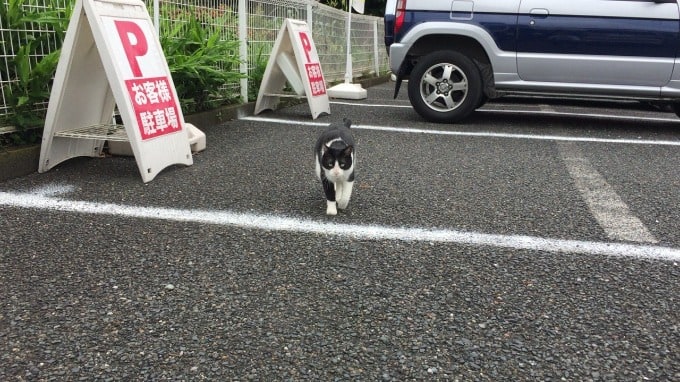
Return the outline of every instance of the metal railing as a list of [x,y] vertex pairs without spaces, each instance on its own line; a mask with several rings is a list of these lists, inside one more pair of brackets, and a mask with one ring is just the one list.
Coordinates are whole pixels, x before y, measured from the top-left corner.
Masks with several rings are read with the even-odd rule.
[[[247,75],[253,70],[266,64],[284,19],[291,18],[307,21],[312,33],[327,84],[340,82],[345,78],[347,26],[348,12],[332,8],[312,0],[146,0],[153,21],[160,20],[159,25],[173,27],[172,11],[178,9],[189,10],[204,25],[224,39],[238,39],[240,43],[239,53],[242,64],[236,70]],[[351,30],[352,74],[354,78],[385,73],[388,69],[387,55],[383,45],[384,28],[382,18],[353,14]],[[18,46],[2,42],[17,40],[52,32],[38,26],[17,30],[11,29],[0,20],[0,103],[0,120],[14,112],[7,102],[6,85],[17,80],[9,75],[18,71],[12,67],[12,59],[17,54]],[[245,101],[256,95],[248,94],[256,87],[245,78],[236,83],[224,85],[233,92],[234,97]],[[37,11],[47,7],[71,7],[75,0],[29,0],[25,6]],[[36,52],[36,59],[45,56],[55,49],[54,44],[49,44]],[[47,104],[34,105],[36,111],[45,111]],[[10,131],[12,127],[0,126],[0,133]],[[3,0],[3,6],[8,7],[8,0]]]

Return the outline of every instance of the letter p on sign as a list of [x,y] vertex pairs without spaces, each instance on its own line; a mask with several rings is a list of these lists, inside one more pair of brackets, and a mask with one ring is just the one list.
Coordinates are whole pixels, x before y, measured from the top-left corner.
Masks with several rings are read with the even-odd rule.
[[312,45],[310,41],[309,37],[306,32],[300,32],[300,38],[302,45],[306,58],[306,62],[311,62],[311,60],[310,53],[312,49]]
[[145,55],[148,51],[148,45],[146,37],[137,23],[130,21],[116,20],[115,25],[125,52],[126,56],[134,77],[143,77],[137,58]]

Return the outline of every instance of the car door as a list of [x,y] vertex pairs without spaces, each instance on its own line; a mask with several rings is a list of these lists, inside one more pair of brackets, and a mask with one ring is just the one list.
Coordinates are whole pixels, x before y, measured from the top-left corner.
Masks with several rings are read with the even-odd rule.
[[566,84],[573,83],[598,85],[647,86],[659,87],[669,83],[680,39],[679,9],[676,0],[522,0],[519,12],[517,34],[517,58],[518,74],[522,80]]

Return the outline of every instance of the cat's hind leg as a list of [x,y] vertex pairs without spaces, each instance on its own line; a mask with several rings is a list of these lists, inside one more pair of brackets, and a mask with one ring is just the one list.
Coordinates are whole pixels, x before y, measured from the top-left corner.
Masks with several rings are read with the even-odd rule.
[[[339,182],[338,185],[342,190],[339,194],[336,190],[337,196],[337,204],[338,208],[343,209],[343,210],[347,208],[352,192],[353,186],[354,181],[348,181],[343,184]],[[339,185],[342,184],[342,186]]]

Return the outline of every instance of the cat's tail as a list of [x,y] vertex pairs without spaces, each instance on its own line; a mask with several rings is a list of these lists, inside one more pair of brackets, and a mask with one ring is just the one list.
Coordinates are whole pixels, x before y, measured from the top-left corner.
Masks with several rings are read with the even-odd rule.
[[352,121],[348,118],[343,118],[343,122],[345,127],[349,129],[352,123]]

